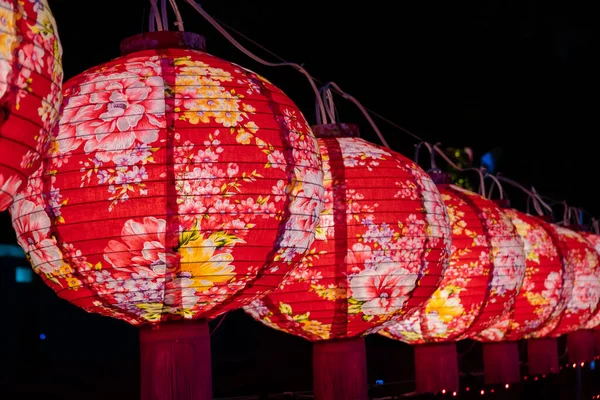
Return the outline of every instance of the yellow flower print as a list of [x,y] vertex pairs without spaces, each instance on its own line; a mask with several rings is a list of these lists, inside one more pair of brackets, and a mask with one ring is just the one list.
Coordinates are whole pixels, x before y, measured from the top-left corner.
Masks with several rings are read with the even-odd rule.
[[255,122],[251,121],[250,121],[245,124],[245,128],[249,130],[251,133],[255,133],[258,131],[258,127]]
[[302,321],[303,327],[302,325],[302,330],[303,330],[321,338],[322,339],[330,339],[331,324],[323,324],[319,321],[315,320],[311,320],[305,319],[307,320]]
[[215,233],[206,239],[201,236],[196,240],[188,242],[185,246],[180,248],[181,260],[181,272],[187,272],[191,274],[191,278],[194,283],[190,286],[195,288],[199,291],[209,290],[216,283],[221,283],[230,281],[235,275],[234,271],[235,267],[229,264],[233,261],[233,257],[230,253],[224,252],[215,254],[217,247],[214,239]]
[[256,109],[252,105],[248,104],[244,104],[243,103],[242,108],[244,111],[253,114],[251,113],[255,113]]
[[241,144],[245,145],[250,144],[252,138],[252,134],[240,128],[236,137],[236,141]]
[[18,43],[18,37],[16,34],[16,21],[22,17],[19,13],[11,11],[12,7],[3,1],[0,1],[0,30],[2,33],[2,38],[0,41],[0,56],[4,59],[10,59],[13,51]]
[[81,281],[75,277],[71,276],[69,277],[67,277],[66,280],[67,283],[70,288],[74,288],[75,290],[81,285]]
[[135,305],[145,312],[141,316],[146,320],[155,322],[161,320],[161,315],[163,311],[163,303],[141,303]]
[[327,287],[320,285],[311,285],[311,289],[315,291],[318,296],[326,300],[333,301],[337,299],[344,298],[346,297],[347,289],[345,288],[336,287],[334,284],[331,284]]
[[461,290],[457,287],[449,285],[443,289],[439,289],[433,294],[426,307],[426,314],[436,313],[441,321],[448,323],[455,317],[463,314],[464,310],[460,302],[460,298],[456,296],[451,298],[449,297],[455,292]]

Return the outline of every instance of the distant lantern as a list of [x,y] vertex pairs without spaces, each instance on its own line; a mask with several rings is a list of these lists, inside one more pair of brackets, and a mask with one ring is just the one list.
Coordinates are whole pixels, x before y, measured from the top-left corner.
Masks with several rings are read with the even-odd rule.
[[377,331],[385,322],[399,317],[422,304],[435,290],[448,261],[450,233],[448,217],[441,197],[434,183],[424,171],[404,156],[360,139],[357,126],[345,124],[313,126],[322,153],[326,202],[320,217],[316,240],[301,264],[295,269],[278,290],[244,308],[254,318],[273,328],[302,337],[313,342],[314,399],[363,400],[368,399],[364,340],[362,336]]
[[[600,304],[596,311],[596,315],[593,317],[585,324],[584,329],[588,330],[592,330],[592,334],[594,338],[594,344],[595,356],[600,355]],[[581,231],[580,233],[595,249],[596,253],[600,255],[600,234]],[[586,335],[589,337],[589,334]]]
[[[581,331],[576,332],[595,316],[600,296],[600,267],[598,255],[589,242],[580,234],[572,230],[555,225],[549,225],[557,238],[558,248],[564,262],[564,269],[559,306],[548,320],[536,330],[528,335],[528,356],[529,372],[533,374],[558,373],[558,355],[556,338],[566,334],[571,334],[569,341],[578,340],[586,341],[589,345],[583,345],[581,349],[589,348],[590,341],[593,349],[593,337]],[[570,354],[570,360],[579,360],[581,352],[573,348],[573,354]]]
[[551,227],[539,218],[507,208],[502,211],[508,215],[523,241],[526,260],[526,268],[521,289],[509,312],[497,323],[479,333],[474,339],[484,342],[483,347],[485,382],[489,384],[504,383],[514,383],[520,381],[520,367],[519,352],[517,341],[544,325],[553,315],[560,305],[563,274],[563,267],[562,258],[552,235],[549,231]]
[[130,53],[80,74],[66,83],[61,121],[42,171],[29,181],[28,189],[10,209],[18,240],[30,258],[34,269],[59,296],[89,312],[114,317],[141,327],[142,399],[212,399],[208,320],[246,305],[277,287],[285,275],[302,259],[313,241],[323,198],[321,159],[314,136],[299,109],[282,91],[255,73],[201,51],[203,39],[195,33],[157,32],[126,40],[124,49],[134,51],[137,44],[147,50]]
[[525,270],[525,258],[522,241],[510,218],[492,201],[453,185],[441,184],[440,190],[452,224],[452,247],[449,266],[438,288],[422,307],[409,314],[400,322],[389,324],[380,334],[415,345],[416,392],[438,392],[443,389],[458,391],[458,363],[455,342],[462,339],[475,338],[478,333],[498,322],[511,308],[520,289]]
[[2,35],[0,42],[0,211],[6,210],[10,205],[15,195],[24,185],[29,177],[41,164],[41,153],[45,151],[50,133],[58,118],[58,111],[61,100],[61,88],[63,77],[61,60],[62,51],[54,19],[46,0],[29,1],[9,0],[0,0],[0,31]]

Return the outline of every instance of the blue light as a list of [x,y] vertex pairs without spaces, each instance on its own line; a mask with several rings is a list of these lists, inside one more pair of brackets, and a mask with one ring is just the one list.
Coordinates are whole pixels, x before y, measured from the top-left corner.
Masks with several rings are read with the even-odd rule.
[[492,152],[486,152],[481,158],[481,166],[491,173],[494,173],[496,161]]
[[46,335],[43,333],[42,333],[39,335],[40,339],[40,340],[44,340],[46,339]]
[[33,276],[32,269],[29,267],[16,267],[15,272],[15,281],[18,283],[31,283],[32,281]]
[[592,360],[589,364],[590,370],[595,370],[595,360]]
[[382,380],[376,380],[376,385],[383,385],[384,383],[384,381]]

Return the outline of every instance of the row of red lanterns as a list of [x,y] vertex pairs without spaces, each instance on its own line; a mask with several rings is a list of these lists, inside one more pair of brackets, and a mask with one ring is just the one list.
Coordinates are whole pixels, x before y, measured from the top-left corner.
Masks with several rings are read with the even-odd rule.
[[[420,167],[402,155],[360,139],[353,125],[316,126],[313,132],[294,103],[262,76],[203,52],[202,38],[182,31],[144,34],[124,42],[124,56],[84,72],[65,83],[59,124],[47,141],[52,118],[40,113],[45,131],[36,133],[38,162],[30,164],[27,185],[14,199],[10,209],[18,239],[36,271],[59,296],[88,311],[116,318],[141,327],[143,399],[211,398],[209,319],[241,307],[268,326],[314,341],[315,396],[319,399],[367,399],[363,335],[377,332],[416,345],[417,391],[457,390],[458,380],[454,342],[468,338],[485,342],[484,351],[490,366],[514,365],[515,340],[529,339],[532,346],[570,332],[578,336],[570,347],[589,342],[589,335],[577,331],[594,329],[600,320],[597,314],[600,283],[598,255],[588,240],[578,233],[499,205],[478,195],[447,184],[436,185]],[[511,371],[495,371],[503,382]],[[52,42],[55,58],[59,40],[53,35]],[[538,361],[549,350],[538,346]],[[1,129],[15,132],[6,119]]]

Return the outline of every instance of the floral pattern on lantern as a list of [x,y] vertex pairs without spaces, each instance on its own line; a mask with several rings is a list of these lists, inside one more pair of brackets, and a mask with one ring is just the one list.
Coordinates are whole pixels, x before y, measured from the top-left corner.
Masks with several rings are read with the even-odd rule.
[[380,333],[385,336],[412,344],[420,344],[432,342],[442,342],[473,337],[480,331],[496,323],[511,309],[521,285],[525,271],[525,258],[522,241],[509,217],[495,203],[476,194],[453,185],[440,185],[440,192],[447,208],[452,228],[452,244],[449,265],[437,289],[421,308],[416,310],[398,322],[389,322]]
[[317,144],[309,126],[293,102],[267,80],[243,68],[196,50],[164,49],[133,53],[85,72],[66,83],[62,117],[43,169],[30,181],[29,188],[10,209],[19,242],[29,256],[34,269],[62,297],[88,311],[119,318],[136,325],[172,319],[210,318],[244,305],[274,289],[310,248],[323,203],[322,169]]
[[562,260],[552,236],[548,231],[550,227],[538,218],[510,209],[503,209],[504,213],[509,216],[524,244],[526,263],[525,275],[521,289],[514,303],[512,311],[504,316],[500,322],[478,334],[476,339],[485,341],[518,340],[530,332],[537,329],[550,319],[554,312],[559,307],[563,277],[563,267]]
[[[586,232],[579,232],[579,234],[585,238],[592,246],[597,254],[600,255],[600,235],[592,233]],[[600,326],[600,307],[597,306],[595,313],[585,324],[582,329],[594,329]],[[600,280],[600,277],[596,282],[597,284]],[[599,270],[597,273],[600,273],[600,267]]]
[[[587,322],[595,316],[600,296],[600,268],[598,255],[592,246],[581,234],[560,226],[548,224],[557,239],[559,253],[561,253],[564,265],[560,302],[549,320],[537,330],[526,336],[529,338],[558,337],[584,327]],[[552,282],[547,285],[552,290],[558,290],[558,282]]]
[[41,164],[41,155],[46,149],[50,133],[58,119],[63,75],[61,61],[62,51],[54,19],[46,0],[27,1],[9,0],[0,0],[0,30],[3,36],[0,45],[0,211],[7,209],[27,179]]
[[313,341],[354,337],[374,332],[385,322],[403,315],[412,307],[416,307],[433,292],[447,263],[450,243],[450,226],[443,202],[435,185],[424,171],[401,155],[367,142],[359,138],[347,137],[333,138],[319,138],[319,146],[322,152],[326,203],[321,215],[315,242],[301,263],[276,291],[244,308],[254,318],[273,328],[297,335]]

